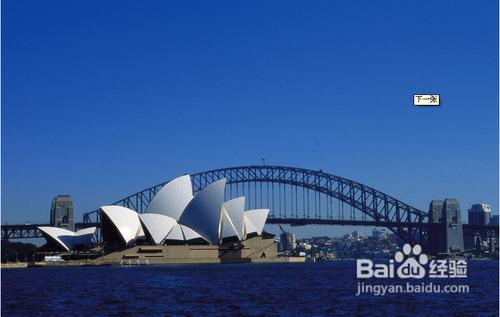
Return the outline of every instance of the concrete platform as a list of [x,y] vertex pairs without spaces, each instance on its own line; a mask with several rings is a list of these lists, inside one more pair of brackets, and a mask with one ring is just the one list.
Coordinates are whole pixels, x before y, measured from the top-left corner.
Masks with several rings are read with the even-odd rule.
[[242,263],[301,263],[305,262],[305,258],[301,257],[278,257],[276,243],[272,237],[253,236],[241,242],[232,240],[226,241],[220,245],[138,245],[123,249],[108,250],[104,255],[94,258],[77,259],[78,255],[72,258],[68,256],[65,261],[51,262],[39,262],[29,265],[35,267],[85,266],[126,265],[126,266],[151,265],[186,264],[219,264]]

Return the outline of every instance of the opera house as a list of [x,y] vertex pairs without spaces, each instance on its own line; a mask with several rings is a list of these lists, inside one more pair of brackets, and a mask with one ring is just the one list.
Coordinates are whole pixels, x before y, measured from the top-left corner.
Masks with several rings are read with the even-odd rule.
[[[224,201],[226,180],[222,179],[210,184],[193,196],[191,176],[185,175],[172,180],[162,187],[151,201],[142,214],[126,207],[113,205],[100,207],[100,211],[102,243],[99,247],[102,254],[98,260],[104,263],[145,263],[149,264],[176,263],[264,262],[278,259],[274,235],[264,232],[264,226],[270,209],[245,210],[245,197]],[[72,251],[85,245],[90,247],[92,235],[96,232],[96,228],[83,229],[75,233],[64,229],[48,227],[39,227],[49,244],[56,245],[61,251]]]
[[47,241],[47,244],[42,248],[49,250],[57,250],[62,252],[80,250],[85,250],[88,246],[92,244],[92,239],[96,231],[96,227],[87,228],[74,232],[66,229],[55,227],[38,227],[44,237]]

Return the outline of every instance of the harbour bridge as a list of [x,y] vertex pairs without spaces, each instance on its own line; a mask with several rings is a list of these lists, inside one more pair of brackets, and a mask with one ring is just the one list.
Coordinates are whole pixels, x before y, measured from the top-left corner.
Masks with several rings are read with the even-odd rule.
[[[191,175],[194,194],[209,184],[226,177],[226,200],[241,196],[246,196],[246,209],[270,208],[270,212],[267,220],[268,224],[289,224],[294,226],[307,225],[341,225],[386,227],[393,232],[404,242],[426,244],[430,226],[428,213],[403,202],[389,195],[371,187],[349,179],[317,170],[280,166],[252,165],[211,170]],[[168,181],[166,181],[133,194],[112,203],[132,209],[142,213],[156,194]],[[28,231],[23,231],[23,225],[2,226],[2,239],[41,237],[35,225],[31,225]],[[100,215],[98,209],[84,214],[82,223],[76,223],[77,228],[99,225]],[[498,226],[490,225],[464,225],[464,231],[493,232],[498,236]]]

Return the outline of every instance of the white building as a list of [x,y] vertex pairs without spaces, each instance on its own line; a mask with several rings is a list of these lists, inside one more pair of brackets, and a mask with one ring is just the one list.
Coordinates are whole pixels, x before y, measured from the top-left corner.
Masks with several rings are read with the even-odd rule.
[[146,239],[151,244],[158,245],[181,244],[219,244],[225,239],[245,240],[248,236],[261,235],[268,215],[269,209],[244,210],[245,198],[240,197],[224,202],[224,196],[226,180],[222,179],[210,184],[193,196],[191,180],[189,174],[175,179],[166,184],[155,196],[142,214],[128,208],[120,206],[104,206],[100,208],[103,240],[106,244],[111,245],[115,244],[125,246],[132,244],[141,239]]
[[47,244],[55,249],[62,251],[73,251],[76,249],[89,247],[92,243],[92,238],[96,232],[96,227],[92,227],[83,229],[76,232],[61,228],[57,227],[45,227],[41,226],[43,227],[38,227],[44,237],[47,241]]

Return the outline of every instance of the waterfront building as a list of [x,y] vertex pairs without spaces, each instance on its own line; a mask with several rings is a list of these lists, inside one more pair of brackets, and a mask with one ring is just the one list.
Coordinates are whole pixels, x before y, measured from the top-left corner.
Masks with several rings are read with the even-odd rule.
[[175,179],[164,186],[153,199],[143,214],[122,206],[104,206],[100,208],[102,218],[102,233],[104,242],[108,245],[127,246],[141,240],[145,240],[154,245],[172,244],[205,244],[216,245],[221,243],[225,239],[231,239],[242,241],[251,235],[261,235],[268,215],[269,209],[245,210],[245,197],[240,197],[224,202],[225,178],[210,184],[195,195],[192,194],[192,186],[189,174]]
[[66,229],[55,227],[38,227],[44,237],[47,241],[47,243],[44,247],[45,250],[50,251],[55,251],[67,252],[76,250],[81,249],[88,249],[92,244],[92,239],[97,229],[96,227],[92,227],[83,229],[76,232],[70,231]]
[[489,205],[482,203],[478,203],[480,204],[473,204],[469,210],[468,211],[468,224],[485,225],[490,224],[491,218],[491,208]]
[[[99,263],[115,264],[132,263],[162,264],[173,263],[226,263],[275,262],[302,261],[305,259],[285,258],[278,258],[275,236],[264,231],[269,209],[245,210],[245,197],[238,197],[224,202],[226,179],[215,181],[194,194],[192,189],[191,178],[188,174],[170,181],[159,190],[142,213],[124,206],[114,205],[99,207],[101,243],[93,248],[90,256]],[[76,244],[80,247],[83,233],[69,231],[52,227],[40,227],[47,241],[59,246],[66,261],[87,255],[65,251],[73,251]],[[292,250],[296,242],[293,235],[291,242]],[[90,243],[85,244],[90,248]]]
[[280,252],[291,252],[295,249],[296,245],[296,239],[295,234],[290,232],[285,231],[280,234]]

